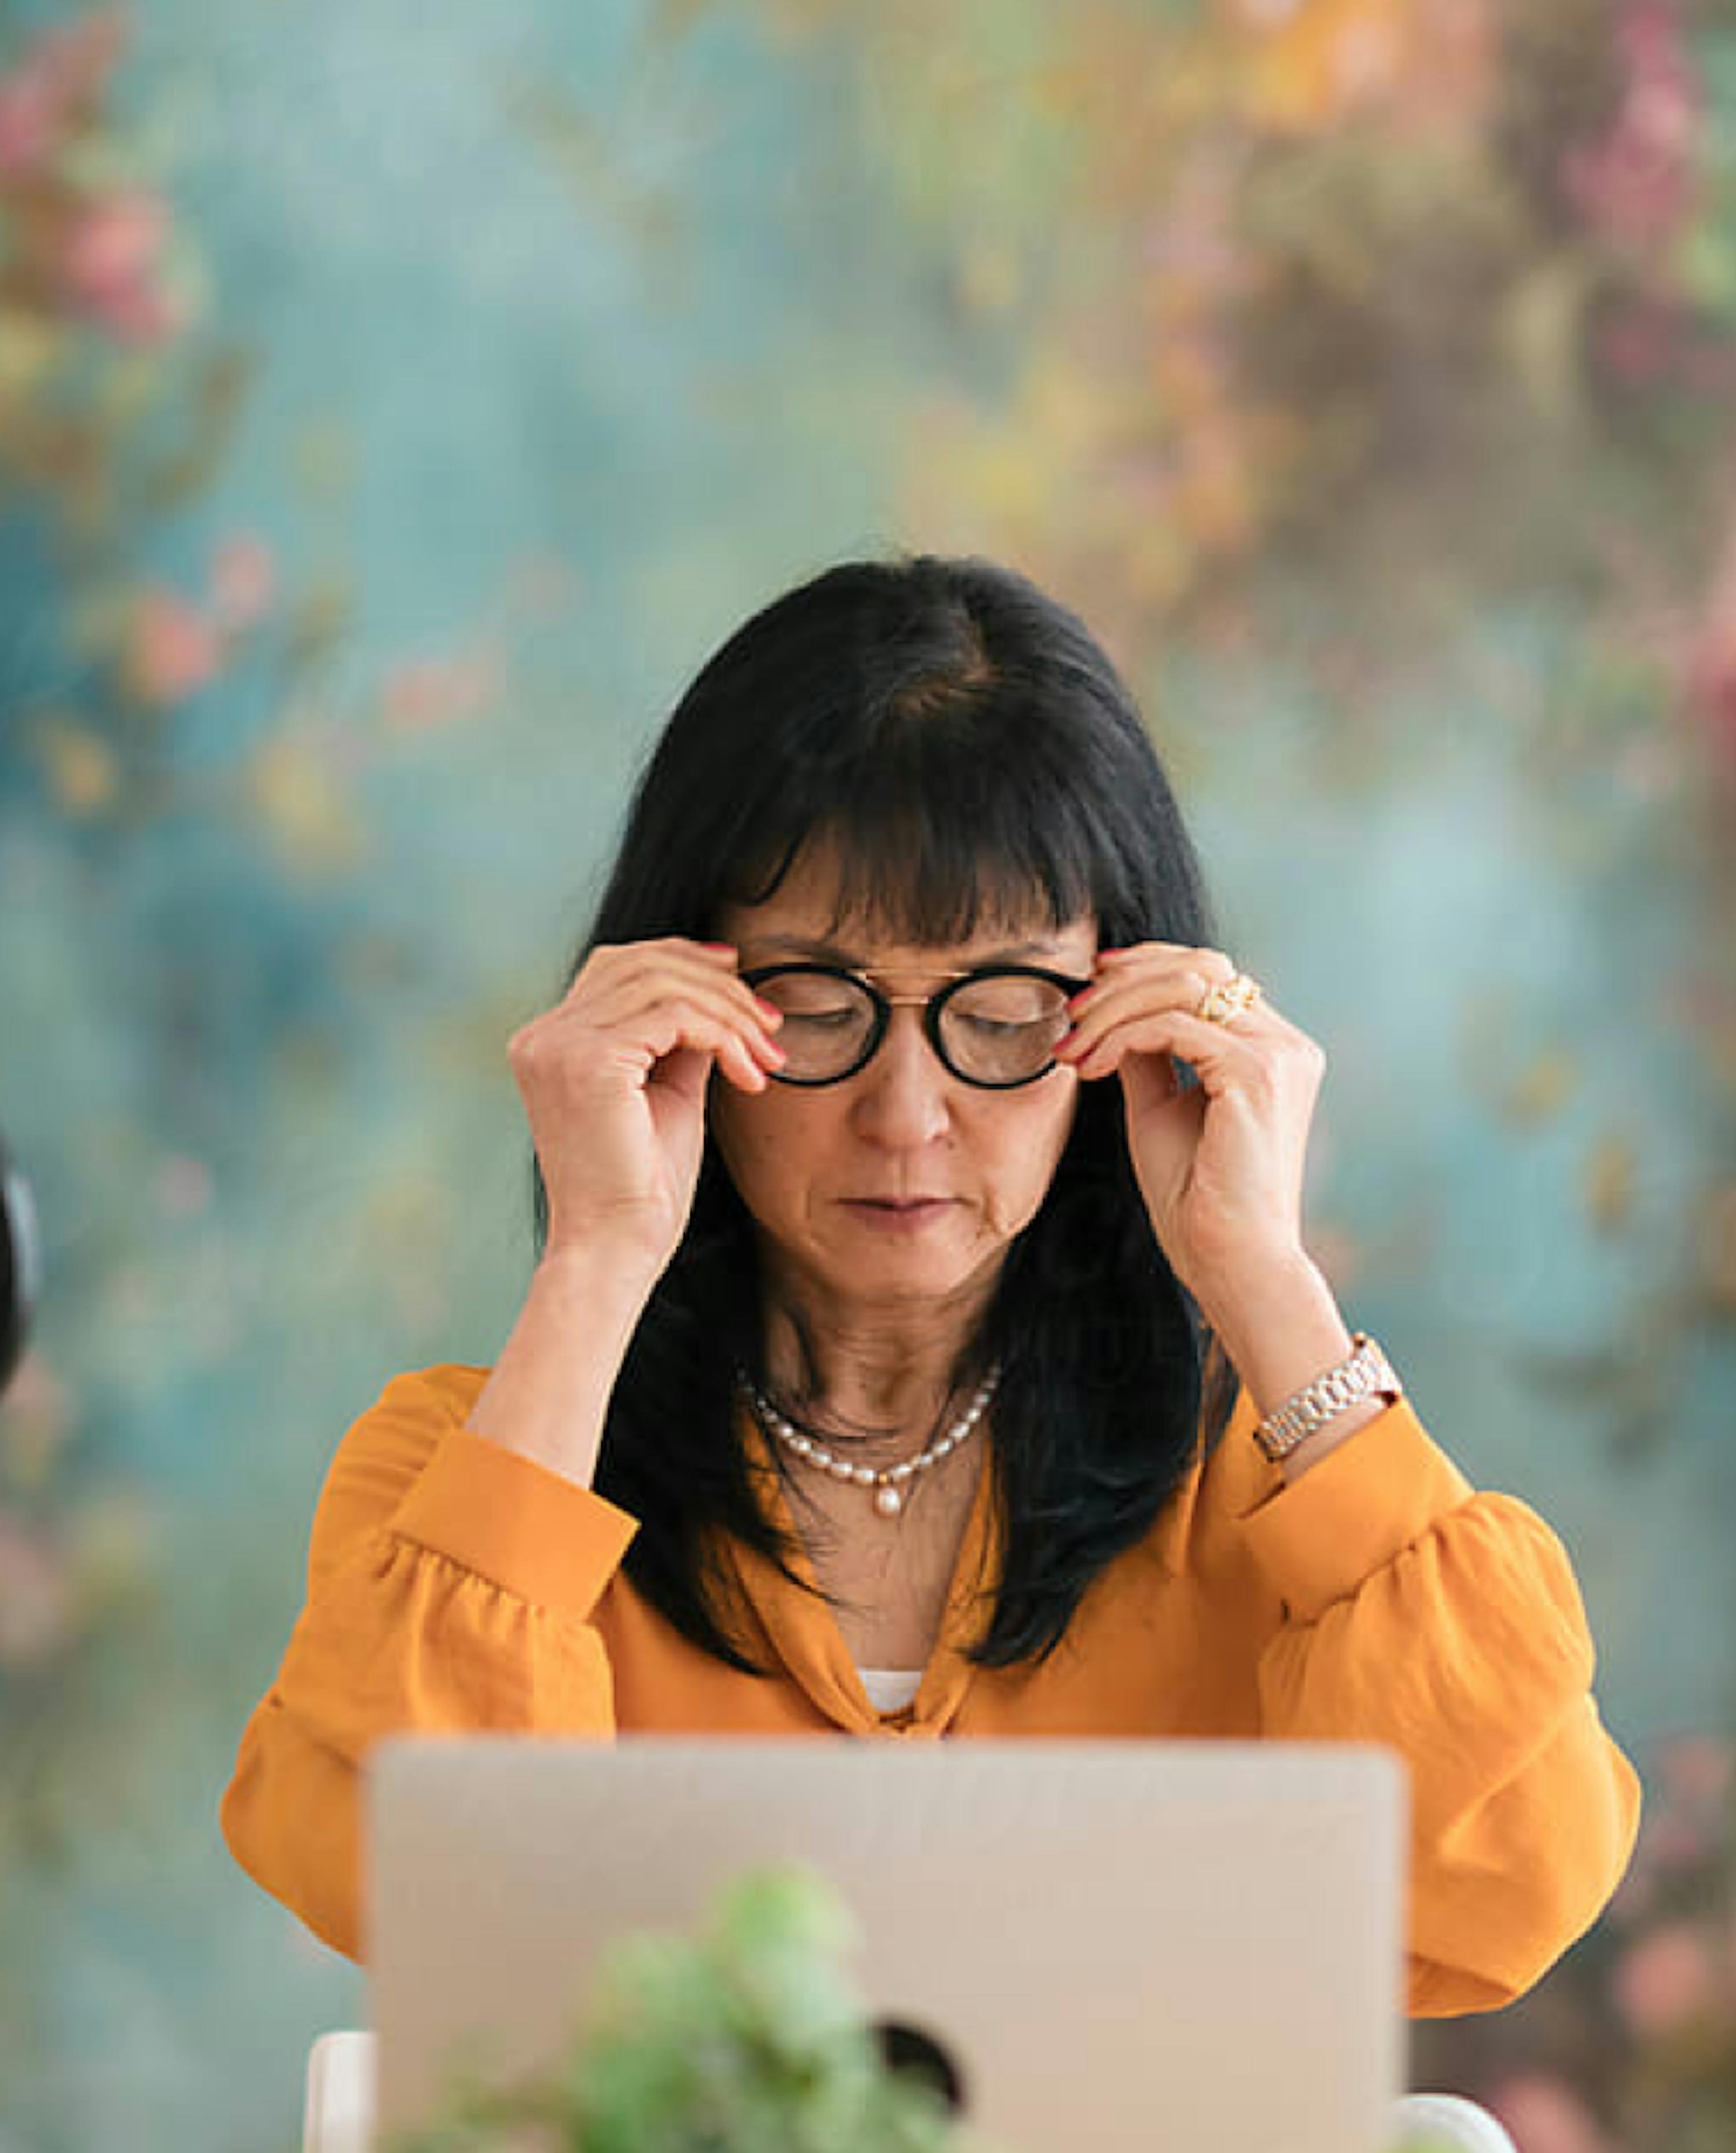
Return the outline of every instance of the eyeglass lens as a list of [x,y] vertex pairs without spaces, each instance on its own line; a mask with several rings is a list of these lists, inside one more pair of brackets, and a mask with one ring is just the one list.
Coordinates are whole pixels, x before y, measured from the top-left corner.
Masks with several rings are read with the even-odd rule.
[[[1068,1028],[1066,990],[1039,977],[1009,973],[961,981],[941,1002],[937,1018],[944,1059],[966,1080],[998,1087],[1027,1081],[1049,1065],[1055,1046]],[[874,1027],[874,1000],[860,982],[826,971],[792,969],[760,981],[755,991],[781,1010],[784,1019],[776,1036],[787,1058],[780,1073],[799,1081],[822,1082],[847,1075],[859,1063]]]

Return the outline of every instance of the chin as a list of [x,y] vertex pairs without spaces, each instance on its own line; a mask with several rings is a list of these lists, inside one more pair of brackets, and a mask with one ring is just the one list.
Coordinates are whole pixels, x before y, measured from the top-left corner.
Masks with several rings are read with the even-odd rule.
[[969,1290],[1000,1269],[1005,1250],[890,1248],[878,1251],[851,1252],[849,1262],[827,1266],[828,1286],[843,1299],[882,1302],[911,1301],[930,1303],[943,1300]]

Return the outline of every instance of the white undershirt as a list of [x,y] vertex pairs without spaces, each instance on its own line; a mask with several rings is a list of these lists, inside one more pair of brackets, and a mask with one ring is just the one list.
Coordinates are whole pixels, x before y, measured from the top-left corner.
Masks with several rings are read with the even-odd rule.
[[913,1701],[921,1683],[924,1670],[886,1669],[859,1667],[858,1674],[868,1697],[878,1712],[884,1713],[899,1711]]

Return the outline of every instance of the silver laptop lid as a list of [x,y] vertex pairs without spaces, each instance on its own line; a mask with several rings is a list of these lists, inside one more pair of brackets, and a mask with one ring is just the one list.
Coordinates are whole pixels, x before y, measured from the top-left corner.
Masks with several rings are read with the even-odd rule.
[[939,2042],[965,2084],[968,2120],[1014,2152],[1380,2153],[1401,2086],[1407,1789],[1403,1764],[1385,1750],[1344,1745],[970,1739],[935,1744],[624,1736],[613,1743],[475,1734],[396,1737],[375,1746],[367,1768],[364,1932],[383,2126],[421,2115],[451,2042],[488,2029],[506,2069],[545,2064],[569,2041],[598,1953],[624,1931],[696,1928],[728,1879],[749,1865],[805,1859],[830,1879],[860,1924],[863,1945],[850,1968],[874,2016],[917,2026]]

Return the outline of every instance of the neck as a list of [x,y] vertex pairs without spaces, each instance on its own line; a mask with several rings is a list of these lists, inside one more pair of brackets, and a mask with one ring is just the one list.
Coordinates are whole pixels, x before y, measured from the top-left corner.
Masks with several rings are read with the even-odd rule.
[[871,1463],[882,1448],[898,1457],[917,1438],[926,1440],[955,1395],[954,1371],[981,1314],[986,1296],[958,1306],[930,1304],[916,1311],[848,1311],[768,1280],[765,1317],[765,1373],[773,1398],[794,1418],[852,1441],[852,1453]]

